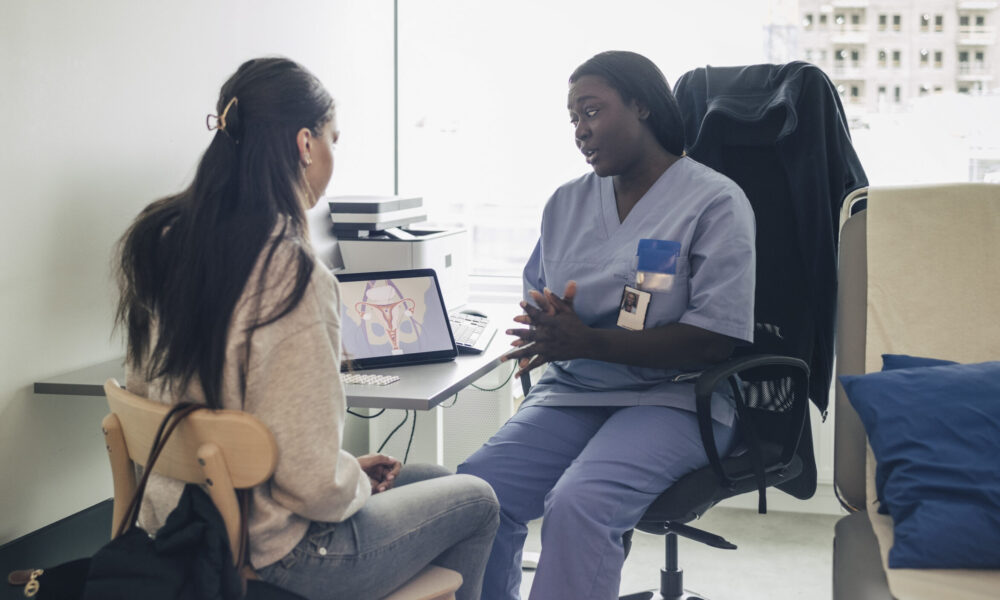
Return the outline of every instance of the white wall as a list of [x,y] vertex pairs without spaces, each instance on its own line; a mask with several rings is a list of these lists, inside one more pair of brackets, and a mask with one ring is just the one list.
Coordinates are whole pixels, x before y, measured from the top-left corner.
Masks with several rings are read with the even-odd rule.
[[106,499],[111,495],[109,470],[98,423],[107,410],[102,399],[32,395],[33,381],[122,355],[122,342],[111,335],[115,288],[109,272],[112,246],[134,216],[149,201],[184,188],[212,135],[204,129],[205,114],[213,111],[219,87],[241,62],[254,56],[280,54],[301,62],[323,80],[337,100],[342,137],[337,152],[337,169],[329,193],[391,193],[393,188],[392,1],[384,0],[213,1],[176,0],[160,3],[102,0],[83,3],[37,0],[0,3],[0,207],[0,348],[0,544]]

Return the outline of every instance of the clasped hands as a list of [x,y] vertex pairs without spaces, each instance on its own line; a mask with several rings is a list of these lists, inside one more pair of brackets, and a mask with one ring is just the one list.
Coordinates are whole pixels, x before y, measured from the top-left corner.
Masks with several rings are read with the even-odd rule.
[[392,488],[401,469],[401,462],[390,456],[379,454],[369,454],[358,457],[356,457],[362,469],[369,477],[371,484],[371,490],[372,494],[380,493]]
[[517,377],[547,362],[584,357],[592,342],[589,337],[591,329],[581,321],[573,308],[573,303],[577,290],[576,281],[569,281],[561,298],[546,287],[542,292],[533,289],[530,294],[535,303],[535,307],[523,300],[520,304],[526,313],[513,318],[515,322],[530,326],[526,329],[510,329],[505,333],[518,337],[510,344],[518,349],[505,354],[503,360],[517,359],[519,368]]

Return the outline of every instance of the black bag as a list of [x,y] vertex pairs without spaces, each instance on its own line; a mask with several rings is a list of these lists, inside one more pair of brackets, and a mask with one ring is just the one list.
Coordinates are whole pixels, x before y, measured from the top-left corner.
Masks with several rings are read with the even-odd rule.
[[[32,571],[24,590],[25,596],[43,600],[303,600],[300,596],[262,581],[244,579],[241,569],[234,565],[224,522],[207,493],[199,485],[187,484],[178,503],[154,538],[135,525],[147,481],[153,465],[173,430],[186,416],[205,405],[182,403],[172,407],[159,427],[144,473],[115,538],[96,552],[93,557],[74,560],[48,569]],[[246,524],[248,496],[242,492],[240,567],[248,564]]]

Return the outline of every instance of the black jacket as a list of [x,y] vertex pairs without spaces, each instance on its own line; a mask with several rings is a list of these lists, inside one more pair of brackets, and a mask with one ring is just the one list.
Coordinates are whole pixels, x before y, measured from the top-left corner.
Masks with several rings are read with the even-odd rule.
[[[840,97],[831,80],[818,68],[802,61],[779,65],[765,64],[742,67],[704,67],[688,72],[676,82],[675,91],[684,121],[687,154],[697,160],[727,175],[743,188],[753,207],[757,223],[757,282],[755,316],[758,325],[752,352],[794,355],[810,366],[809,397],[825,417],[833,371],[839,219],[842,202],[849,193],[867,185],[867,177],[854,150]],[[808,415],[797,453],[803,460],[802,475],[778,487],[798,498],[809,498],[816,489],[816,469]]]
[[[839,217],[842,201],[850,192],[867,185],[867,178],[853,147],[840,98],[832,82],[819,68],[808,63],[797,61],[781,65],[763,64],[744,67],[704,67],[688,72],[676,82],[675,91],[684,118],[687,153],[695,159],[728,175],[723,154],[724,145],[717,142],[737,123],[744,125],[771,121],[775,125],[756,129],[759,144],[774,144],[784,173],[758,171],[758,177],[784,177],[791,194],[797,245],[801,256],[806,297],[813,309],[816,323],[810,363],[810,397],[822,413],[827,408],[832,372],[837,280],[836,276]],[[750,198],[755,207],[763,200]]]

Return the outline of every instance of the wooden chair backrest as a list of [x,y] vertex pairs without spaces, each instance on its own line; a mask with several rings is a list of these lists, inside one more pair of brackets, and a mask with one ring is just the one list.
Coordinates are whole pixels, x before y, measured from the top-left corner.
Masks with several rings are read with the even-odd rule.
[[[275,440],[267,426],[250,414],[233,410],[201,410],[191,414],[180,424],[169,439],[153,469],[154,473],[185,482],[203,484],[224,519],[235,561],[239,553],[240,509],[235,490],[251,488],[268,480],[276,467],[278,452]],[[125,390],[113,378],[107,380],[104,387],[110,410],[102,423],[112,469],[114,496],[112,535],[117,531],[135,491],[137,483],[134,465],[145,466],[157,429],[170,407],[141,397]]]

